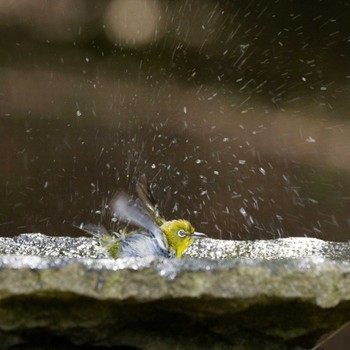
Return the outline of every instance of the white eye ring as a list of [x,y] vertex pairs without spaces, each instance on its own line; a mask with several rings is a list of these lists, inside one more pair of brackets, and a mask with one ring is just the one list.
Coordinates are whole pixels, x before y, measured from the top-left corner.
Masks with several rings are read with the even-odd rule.
[[186,235],[185,231],[181,229],[177,232],[179,237],[184,238]]

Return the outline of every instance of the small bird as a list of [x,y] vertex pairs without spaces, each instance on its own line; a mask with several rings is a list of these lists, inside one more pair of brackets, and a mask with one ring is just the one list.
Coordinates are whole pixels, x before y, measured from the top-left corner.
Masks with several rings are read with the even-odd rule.
[[207,237],[204,233],[196,232],[190,222],[182,219],[167,221],[160,216],[158,209],[145,177],[142,176],[136,187],[139,199],[135,200],[123,193],[118,194],[111,202],[112,215],[119,220],[138,227],[135,231],[110,234],[103,226],[99,226],[88,224],[81,224],[79,228],[99,238],[103,248],[106,248],[110,256],[114,258],[137,257],[147,257],[145,256],[172,258],[174,257],[181,258],[183,253],[192,243],[196,239]]

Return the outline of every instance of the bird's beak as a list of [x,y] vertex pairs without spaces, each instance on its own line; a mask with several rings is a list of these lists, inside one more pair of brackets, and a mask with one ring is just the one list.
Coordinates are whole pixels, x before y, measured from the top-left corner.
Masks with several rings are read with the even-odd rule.
[[205,234],[200,232],[194,232],[191,236],[191,238],[198,239],[209,237]]

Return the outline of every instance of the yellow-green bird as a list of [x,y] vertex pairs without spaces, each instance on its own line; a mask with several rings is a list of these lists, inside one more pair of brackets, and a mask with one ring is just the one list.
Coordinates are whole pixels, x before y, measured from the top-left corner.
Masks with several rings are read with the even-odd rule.
[[194,228],[189,221],[183,219],[167,221],[160,216],[155,202],[144,177],[137,185],[137,191],[139,196],[139,200],[134,200],[124,194],[117,195],[111,203],[112,215],[122,221],[136,226],[140,228],[129,233],[114,234],[112,237],[105,228],[101,226],[89,225],[80,224],[80,228],[100,238],[102,247],[106,248],[113,258],[138,257],[163,257],[170,258],[174,257],[181,258],[183,253],[192,243],[196,239],[207,237],[204,233],[196,232]]

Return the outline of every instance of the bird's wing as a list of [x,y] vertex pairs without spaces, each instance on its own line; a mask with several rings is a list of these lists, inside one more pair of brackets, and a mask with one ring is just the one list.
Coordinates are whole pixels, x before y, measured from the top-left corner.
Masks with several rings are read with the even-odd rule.
[[161,226],[165,221],[165,219],[161,217],[156,201],[151,191],[151,189],[148,182],[146,177],[144,173],[142,176],[140,176],[139,180],[136,185],[136,190],[139,197],[143,205],[148,211],[158,226]]
[[149,232],[152,233],[161,249],[168,250],[168,244],[166,239],[162,231],[158,225],[154,221],[142,206],[136,201],[132,199],[124,193],[120,193],[116,195],[112,201],[111,206],[113,215],[122,221],[132,224],[145,229]]

